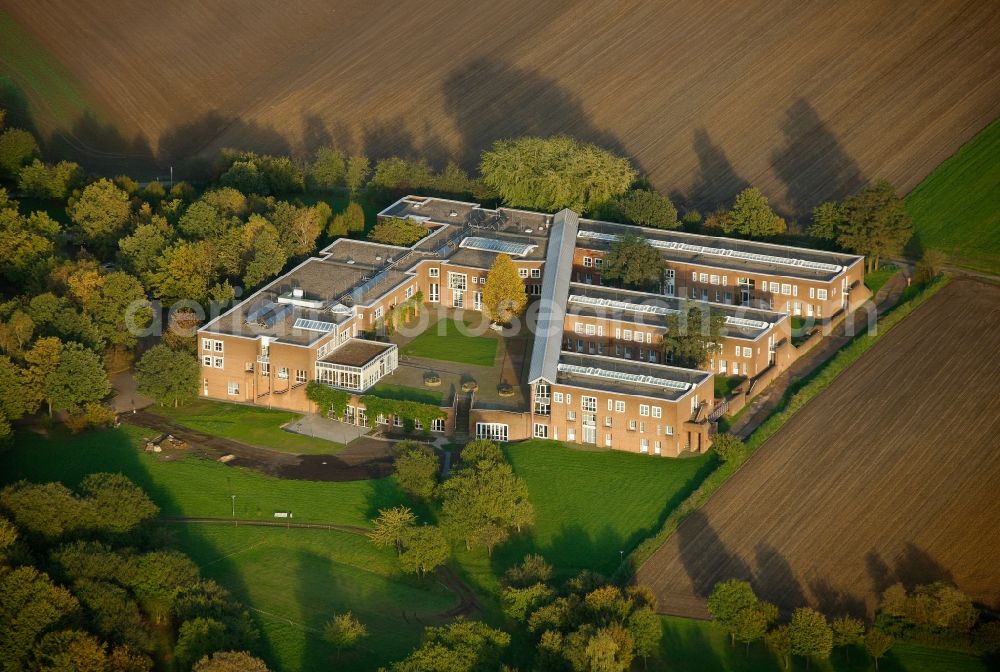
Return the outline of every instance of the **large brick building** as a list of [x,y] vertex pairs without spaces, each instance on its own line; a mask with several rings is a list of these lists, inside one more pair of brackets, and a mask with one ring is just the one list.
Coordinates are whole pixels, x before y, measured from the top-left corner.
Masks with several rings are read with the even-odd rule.
[[[528,380],[530,400],[518,411],[472,406],[464,416],[470,426],[457,427],[454,409],[431,430],[514,440],[535,436],[671,457],[685,450],[704,451],[710,446],[714,375],[740,375],[751,379],[787,366],[796,355],[790,343],[790,315],[824,321],[863,302],[869,295],[862,282],[863,257],[585,220],[569,209],[553,215],[506,208],[486,209],[472,203],[407,195],[378,215],[421,223],[427,234],[411,248],[340,239],[198,330],[204,397],[307,412],[315,409],[304,393],[312,379],[360,395],[400,366],[397,346],[377,337],[394,312],[416,302],[479,312],[485,278],[498,253],[512,257],[530,295],[539,298]],[[615,238],[625,232],[646,238],[663,256],[663,277],[659,293],[636,292],[601,286],[603,258]],[[677,367],[664,359],[662,343],[672,320],[685,320],[691,306],[697,307],[704,320],[722,322],[718,351],[697,370]],[[346,421],[365,424],[364,409],[355,398]]]

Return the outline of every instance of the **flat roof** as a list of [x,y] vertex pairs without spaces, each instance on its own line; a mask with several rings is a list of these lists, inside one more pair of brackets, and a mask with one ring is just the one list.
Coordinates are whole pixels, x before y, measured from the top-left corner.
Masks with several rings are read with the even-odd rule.
[[708,379],[712,374],[708,372],[605,356],[563,352],[558,360],[556,383],[600,390],[616,394],[637,395],[675,401],[686,395],[699,384]]
[[328,354],[319,361],[335,364],[360,368],[396,346],[391,343],[384,343],[356,338],[352,338]]

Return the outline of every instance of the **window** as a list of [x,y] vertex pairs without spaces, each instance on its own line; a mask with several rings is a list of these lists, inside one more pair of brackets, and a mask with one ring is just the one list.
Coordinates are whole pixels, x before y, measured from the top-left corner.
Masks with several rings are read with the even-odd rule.
[[612,416],[608,415],[609,416],[605,416],[605,426],[609,428],[613,426],[613,420]]
[[287,380],[289,375],[289,371],[287,367],[280,367],[278,370],[278,378],[282,380]]
[[403,427],[403,420],[402,416],[398,415],[394,415],[393,418],[393,426],[396,427]]
[[599,336],[603,336],[604,334],[604,329],[603,325],[598,325],[597,328],[597,335]]
[[612,411],[613,409],[613,400],[609,398],[608,401],[607,405],[608,407],[608,411]]
[[224,368],[223,362],[223,358],[221,357],[215,357],[213,360],[213,364],[215,368]]
[[696,282],[698,278],[697,273],[698,272],[692,271],[692,281],[695,282]]
[[527,278],[528,276],[528,269],[524,268],[519,268],[518,271],[520,277],[523,278]]
[[222,353],[223,351],[223,341],[217,339],[214,343],[214,351],[218,353]]
[[586,335],[592,336],[596,334],[596,329],[595,325],[589,324],[588,323],[585,327],[585,331]]
[[712,274],[710,277],[710,284],[717,285],[720,283],[720,276],[718,275]]
[[662,407],[657,406],[653,406],[652,409],[652,417],[655,418],[661,418],[662,416]]
[[445,432],[445,418],[437,418],[432,421],[431,427],[431,431],[436,432]]
[[632,331],[628,329],[625,329],[623,335],[623,340],[627,341],[631,341],[632,339]]
[[474,284],[478,284],[478,276],[473,276],[472,279],[472,283]]
[[728,276],[724,275],[722,277],[722,283],[723,285],[727,285],[728,283]]
[[590,257],[583,257],[583,263],[584,267],[592,267],[593,263],[593,259]]
[[406,288],[405,293],[405,298],[409,299],[413,296],[414,292],[414,286],[410,286]]
[[629,432],[630,431],[636,431],[637,425],[637,421],[635,420],[629,420],[628,425]]
[[821,289],[817,290],[817,298],[820,300],[827,300],[828,296],[827,290],[825,289]]
[[307,380],[307,371],[305,370],[297,369],[296,372],[296,378],[295,376],[296,383],[305,383]]
[[640,441],[640,453],[649,453],[649,440],[643,437]]
[[213,365],[213,358],[209,355],[204,355],[203,358],[202,364],[206,367],[212,367]]
[[429,277],[434,278],[438,278],[439,276],[439,268],[434,267],[436,268],[430,268],[428,273]]
[[374,320],[378,320],[382,318],[384,314],[384,310],[382,306],[380,306],[374,309],[373,316],[372,316]]
[[674,430],[673,426],[669,425],[667,425],[665,429],[665,434],[668,436],[673,436],[674,434]]
[[643,422],[639,422],[639,431],[640,433],[644,433],[645,431],[645,423]]
[[539,268],[535,268],[531,269],[531,277],[534,278],[540,278],[541,276],[541,269]]
[[591,412],[595,412],[597,408],[596,397],[588,396],[581,396],[581,407],[583,411]]
[[779,283],[775,282],[770,282],[770,292],[773,294],[778,294],[780,291],[780,287]]
[[476,423],[476,439],[486,439],[504,442],[508,441],[509,429],[508,424],[496,423]]
[[790,295],[791,293],[791,285],[784,282],[781,286],[781,293],[784,295]]
[[815,298],[815,288],[811,287],[809,289],[809,298],[811,299]]
[[260,362],[260,372],[262,376],[267,377],[269,376],[269,372],[270,364],[267,362]]
[[565,398],[565,402],[568,406],[572,404],[572,396],[570,393],[566,393]]
[[238,382],[228,382],[228,395],[239,395],[240,391]]
[[707,283],[710,276],[706,273],[700,273],[699,276],[699,281],[702,283]]
[[595,263],[595,267],[599,269],[603,267],[603,258],[597,257],[599,258],[595,258],[594,263]]
[[212,348],[212,339],[204,338],[202,340],[202,349],[205,350],[211,350]]
[[376,418],[376,424],[379,425],[387,425],[388,423],[388,418],[383,414],[378,414]]
[[429,296],[428,298],[429,302],[439,302],[440,298],[440,288],[439,284],[435,283],[431,283],[429,287]]
[[568,411],[567,412],[567,421],[575,421],[577,416],[576,411],[574,410],[570,410]]
[[534,437],[537,438],[548,439],[548,425],[535,423],[534,426]]
[[558,392],[554,392],[556,393],[553,393],[553,397],[554,403],[563,403],[563,393]]
[[413,422],[414,429],[419,430],[423,430],[423,425],[421,421],[417,419],[414,419]]
[[452,272],[448,272],[448,287],[457,290],[467,290],[467,274]]
[[620,413],[625,413],[625,402],[621,400],[615,400],[615,412]]
[[798,287],[797,285],[793,285],[792,288],[792,294],[793,296],[797,296],[798,294]]
[[752,348],[746,347],[742,348],[743,357],[748,358],[752,356]]
[[646,404],[640,404],[639,409],[639,415],[641,416],[648,417],[650,414],[650,406]]
[[577,333],[583,333],[584,331],[583,323],[576,322],[574,326],[574,331]]

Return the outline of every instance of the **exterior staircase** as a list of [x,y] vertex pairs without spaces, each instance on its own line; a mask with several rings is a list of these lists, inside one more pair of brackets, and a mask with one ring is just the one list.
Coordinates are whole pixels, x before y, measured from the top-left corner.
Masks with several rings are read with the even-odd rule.
[[452,438],[453,443],[463,444],[469,442],[469,430],[472,395],[471,393],[463,393],[457,397],[455,405],[455,429]]

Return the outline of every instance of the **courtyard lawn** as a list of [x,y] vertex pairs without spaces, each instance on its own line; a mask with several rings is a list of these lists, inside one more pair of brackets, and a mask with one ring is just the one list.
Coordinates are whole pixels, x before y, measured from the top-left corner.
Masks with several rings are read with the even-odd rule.
[[150,411],[167,417],[177,423],[191,429],[231,439],[251,445],[297,454],[333,454],[345,448],[342,444],[297,434],[281,429],[282,425],[301,419],[301,414],[258,407],[199,399],[177,408],[153,406]]
[[26,478],[33,482],[61,481],[72,486],[88,474],[100,471],[121,472],[146,490],[165,516],[204,517],[231,517],[233,504],[231,495],[236,495],[235,506],[237,518],[273,520],[274,512],[291,511],[296,521],[314,521],[366,527],[379,509],[405,502],[405,498],[390,478],[366,481],[332,482],[282,480],[245,468],[227,466],[221,463],[183,454],[177,457],[141,452],[142,436],[149,436],[149,430],[124,425],[120,428],[71,435],[61,430],[54,430],[50,439],[30,432],[18,432],[13,448],[0,452],[0,485]]
[[484,336],[467,335],[460,332],[458,324],[452,319],[442,318],[402,348],[402,354],[406,356],[440,360],[492,368],[496,357],[500,339],[490,331]]
[[879,269],[868,274],[864,277],[864,282],[873,295],[877,293],[888,281],[891,278],[898,272],[898,268],[892,264],[884,264]]
[[434,389],[422,389],[400,385],[381,383],[370,389],[367,393],[382,398],[423,403],[438,406],[442,405],[443,395],[441,391]]
[[[728,634],[711,622],[672,617],[663,617],[664,630],[659,659],[650,660],[649,669],[654,671],[723,670],[734,672],[785,672],[781,662],[760,642],[753,643],[748,652],[744,645],[731,646]],[[936,672],[944,670],[951,672],[986,672],[987,666],[981,659],[962,653],[913,645],[897,644],[879,663],[879,672]],[[827,662],[811,661],[810,669],[820,672],[867,672],[875,669],[874,662],[861,647],[853,647],[847,662],[844,650],[836,648]],[[791,670],[806,670],[806,662],[797,656],[792,662]]]
[[918,256],[921,250],[938,249],[949,255],[949,264],[995,274],[1000,273],[1000,160],[1000,119],[989,125],[944,162],[907,195],[904,204],[914,223],[914,235],[908,252]]
[[[286,671],[332,669],[375,669],[407,655],[418,644],[424,625],[439,621],[439,615],[456,605],[458,599],[433,577],[422,580],[400,573],[393,551],[376,549],[364,536],[333,531],[296,529],[177,525],[171,528],[181,547],[202,569],[203,574],[231,590],[251,611],[261,629],[264,648],[262,652],[272,670]],[[369,634],[356,651],[343,652],[337,661],[335,650],[321,639],[322,628],[335,614],[349,611],[367,626]]]
[[717,398],[725,399],[746,379],[741,376],[728,376],[716,375],[714,378],[714,396]]

